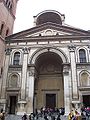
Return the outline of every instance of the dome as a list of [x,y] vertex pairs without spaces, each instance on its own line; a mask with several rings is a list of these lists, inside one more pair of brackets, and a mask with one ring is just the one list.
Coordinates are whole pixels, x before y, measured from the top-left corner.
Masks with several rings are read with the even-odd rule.
[[36,21],[36,25],[44,24],[45,23],[50,22],[54,23],[59,24],[61,25],[65,17],[65,16],[56,11],[51,10],[47,10],[45,11],[44,11],[40,13],[36,16],[35,15]]

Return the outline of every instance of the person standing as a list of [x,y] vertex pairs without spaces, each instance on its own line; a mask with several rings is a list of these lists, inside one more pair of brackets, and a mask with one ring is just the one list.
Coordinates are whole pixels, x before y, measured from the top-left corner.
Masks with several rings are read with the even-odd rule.
[[60,118],[60,114],[59,114],[56,120],[62,120]]
[[0,116],[0,120],[5,120],[5,112],[4,114],[3,109],[1,109]]
[[27,120],[27,116],[25,112],[23,116],[22,115],[22,120]]

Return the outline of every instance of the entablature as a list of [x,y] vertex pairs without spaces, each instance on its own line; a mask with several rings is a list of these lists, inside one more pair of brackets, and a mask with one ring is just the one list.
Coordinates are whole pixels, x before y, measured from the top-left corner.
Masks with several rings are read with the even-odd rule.
[[22,69],[22,65],[9,65],[9,72],[14,71],[21,71]]

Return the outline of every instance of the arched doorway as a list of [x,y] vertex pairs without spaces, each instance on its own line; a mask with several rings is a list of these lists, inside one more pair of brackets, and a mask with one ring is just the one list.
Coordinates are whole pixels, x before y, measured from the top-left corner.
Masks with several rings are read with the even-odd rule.
[[63,73],[62,73],[63,71],[62,60],[59,55],[53,52],[52,52],[48,51],[50,52],[45,52],[39,55],[36,60],[35,63],[36,68],[37,72],[37,76],[35,80],[34,91],[34,109],[39,109],[44,106],[52,108],[57,108],[64,107],[64,88]]

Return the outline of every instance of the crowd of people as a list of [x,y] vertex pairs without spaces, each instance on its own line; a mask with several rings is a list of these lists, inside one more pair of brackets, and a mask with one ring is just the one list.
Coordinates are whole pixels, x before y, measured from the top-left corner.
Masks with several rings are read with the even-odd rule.
[[[54,109],[50,108],[43,107],[39,110],[36,109],[35,113],[31,113],[29,116],[29,120],[37,120],[41,118],[43,118],[45,120],[61,120],[60,116],[63,115],[64,115],[65,111],[65,109],[61,107],[62,108],[57,109],[59,108]],[[22,120],[27,120],[27,116],[25,113],[22,118]]]
[[[50,108],[43,107],[39,110],[36,109],[35,113],[31,113],[29,116],[29,120],[40,120],[38,119],[43,118],[43,120],[61,120],[61,115],[62,117],[65,113],[65,109],[61,107],[62,108],[57,109],[59,108],[54,109]],[[90,107],[86,107],[88,108],[81,108],[81,113],[78,113],[76,109],[71,111],[68,116],[68,120],[89,120],[90,114]],[[22,118],[22,120],[27,120],[27,116],[25,113]]]
[[87,117],[87,119],[90,119],[90,107],[82,107],[81,110],[81,114],[83,117]]
[[[61,115],[62,117],[65,113],[65,109],[61,107],[62,108],[51,109],[53,108],[46,108],[45,106],[43,107],[39,110],[36,109],[34,113],[32,113],[28,116],[26,113],[22,116],[22,120],[40,120],[40,117],[42,119],[43,117],[43,120],[61,120]],[[85,107],[87,108],[83,107],[81,109],[81,113],[78,113],[77,110],[73,110],[69,113],[68,118],[68,120],[89,120],[90,118],[90,107]],[[0,116],[0,120],[5,120],[5,111],[4,113],[3,109],[1,109]]]
[[90,120],[90,107],[84,107],[84,105],[81,109],[81,113],[78,113],[77,110],[72,110],[69,114],[68,119],[71,120]]

